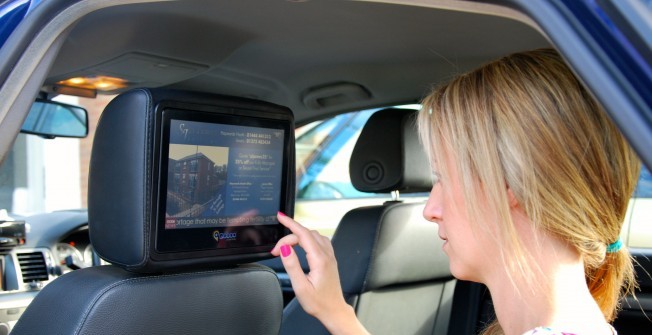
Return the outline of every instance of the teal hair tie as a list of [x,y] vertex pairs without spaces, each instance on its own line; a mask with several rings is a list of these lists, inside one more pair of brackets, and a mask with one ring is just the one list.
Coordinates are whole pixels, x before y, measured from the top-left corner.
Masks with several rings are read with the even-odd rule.
[[618,238],[615,242],[608,245],[607,246],[606,252],[609,253],[613,253],[617,252],[621,249],[622,245],[622,242],[620,238]]

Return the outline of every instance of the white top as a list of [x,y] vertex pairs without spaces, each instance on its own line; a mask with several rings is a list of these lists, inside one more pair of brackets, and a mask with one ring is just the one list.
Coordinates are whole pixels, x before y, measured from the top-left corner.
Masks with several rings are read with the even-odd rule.
[[[574,333],[570,332],[566,332],[554,329],[547,327],[538,327],[536,328],[524,333],[523,335],[581,335]],[[612,335],[617,335],[617,333],[615,329],[614,328],[610,326],[612,330]]]

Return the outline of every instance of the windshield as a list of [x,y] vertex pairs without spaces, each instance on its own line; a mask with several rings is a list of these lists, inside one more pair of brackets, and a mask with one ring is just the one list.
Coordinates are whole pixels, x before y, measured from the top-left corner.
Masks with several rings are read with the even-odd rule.
[[12,216],[27,216],[40,213],[62,210],[86,208],[88,169],[94,129],[100,114],[106,104],[111,100],[114,96],[100,96],[95,99],[80,98],[62,95],[52,99],[59,102],[82,106],[88,110],[89,118],[89,136],[83,139],[71,138],[64,138],[46,139],[35,135],[23,134],[18,135],[11,150],[7,155],[0,166],[0,209],[4,209]]
[[80,178],[80,147],[78,139],[59,138],[52,140],[46,140],[34,135],[20,134],[16,140],[12,149],[0,169],[0,207],[14,214],[27,215],[43,212],[82,207]]

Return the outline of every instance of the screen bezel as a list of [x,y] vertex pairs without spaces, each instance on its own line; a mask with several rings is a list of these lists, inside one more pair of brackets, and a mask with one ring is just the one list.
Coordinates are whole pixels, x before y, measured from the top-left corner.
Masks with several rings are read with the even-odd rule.
[[[293,171],[291,152],[293,144],[289,136],[294,136],[291,118],[285,118],[281,115],[261,111],[213,106],[201,108],[197,106],[191,110],[177,106],[168,106],[160,108],[160,116],[157,127],[157,152],[158,182],[155,186],[155,211],[152,222],[152,240],[153,246],[151,255],[153,259],[162,260],[217,256],[245,256],[258,257],[269,252],[280,238],[288,233],[287,229],[279,223],[262,225],[239,226],[238,230],[249,229],[262,230],[273,237],[262,241],[259,245],[232,247],[218,247],[212,233],[222,228],[207,227],[199,228],[165,229],[165,209],[167,197],[167,184],[170,131],[171,120],[189,121],[284,130],[282,166],[282,171]],[[292,212],[290,197],[294,197],[292,182],[288,172],[281,174],[281,187],[279,209],[285,212]]]

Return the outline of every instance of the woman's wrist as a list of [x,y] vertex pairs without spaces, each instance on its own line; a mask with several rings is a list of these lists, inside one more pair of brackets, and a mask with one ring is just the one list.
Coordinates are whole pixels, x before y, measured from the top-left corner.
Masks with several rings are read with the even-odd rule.
[[340,335],[348,335],[369,334],[367,330],[363,326],[358,319],[352,306],[345,303],[342,307],[337,309],[337,312],[330,315],[324,315],[319,318],[322,323],[328,330],[331,334]]

